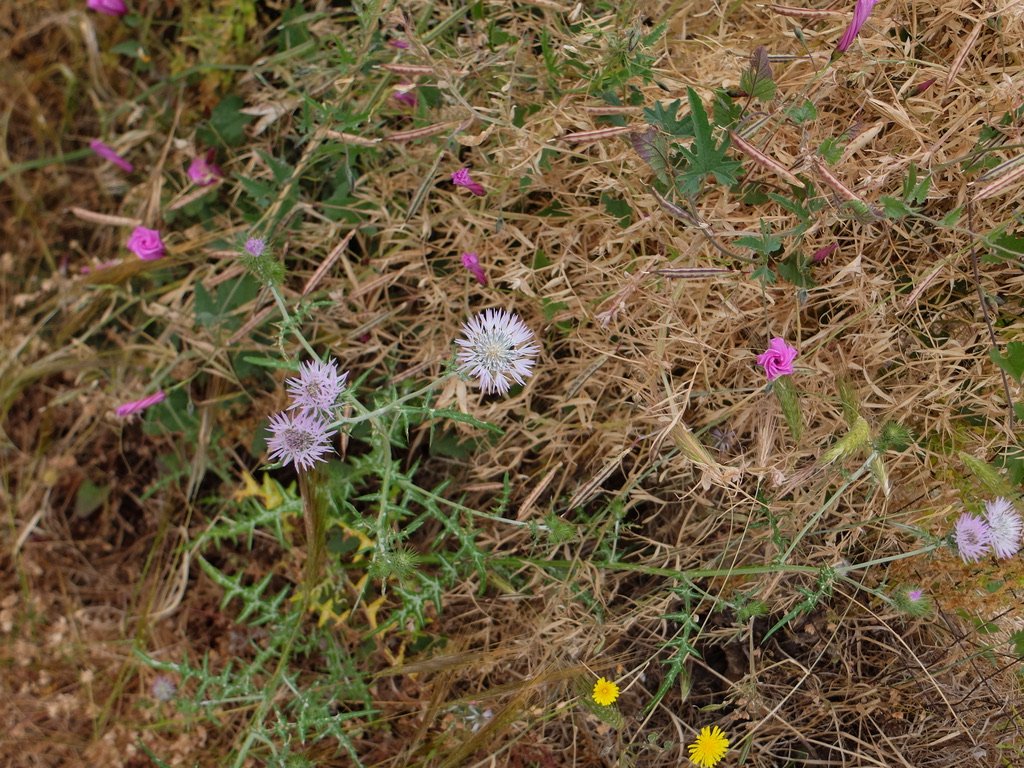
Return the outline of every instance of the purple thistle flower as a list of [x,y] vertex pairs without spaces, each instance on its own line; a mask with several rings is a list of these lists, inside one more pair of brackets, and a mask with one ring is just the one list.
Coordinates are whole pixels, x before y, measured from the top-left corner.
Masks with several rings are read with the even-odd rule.
[[325,454],[332,451],[329,441],[333,431],[321,415],[313,411],[285,412],[277,414],[270,419],[269,426],[271,434],[267,444],[269,460],[280,460],[285,465],[291,462],[300,470],[311,470],[316,463],[324,460]]
[[965,513],[960,516],[955,525],[954,538],[960,556],[964,562],[970,563],[979,561],[990,550],[992,532],[988,524],[981,518]]
[[165,675],[159,675],[153,681],[150,688],[153,698],[161,702],[168,702],[172,700],[176,694],[177,690],[175,682],[169,677]]
[[915,585],[903,585],[896,590],[893,596],[893,600],[896,606],[907,614],[919,617],[928,615],[932,609],[932,601],[923,588]]
[[451,174],[451,180],[454,185],[466,188],[473,194],[477,196],[482,196],[486,193],[484,187],[472,179],[468,168],[464,167],[459,170]]
[[140,399],[122,404],[116,408],[115,413],[118,417],[125,417],[137,413],[163,401],[167,395],[161,390],[150,395]]
[[458,368],[461,373],[478,379],[480,387],[485,394],[493,392],[505,394],[510,390],[510,378],[520,385],[525,384],[525,378],[530,376],[539,347],[533,343],[534,335],[518,315],[501,310],[489,309],[475,316],[462,327],[464,338],[457,339],[455,343],[462,348],[457,354]]
[[133,165],[119,154],[111,147],[97,139],[90,142],[89,146],[94,153],[106,160],[116,165],[125,171],[129,173],[133,171]]
[[985,502],[985,517],[990,530],[990,539],[992,547],[999,558],[1010,558],[1020,550],[1022,531],[1022,519],[1010,501],[1001,497],[994,500]]
[[244,246],[245,251],[250,255],[254,257],[258,257],[262,255],[265,249],[266,245],[265,241],[261,238],[255,237],[249,237]]
[[878,0],[856,0],[853,17],[849,25],[842,35],[833,55],[833,59],[837,58],[844,53],[850,47],[868,18],[873,8]]
[[290,409],[298,408],[307,411],[312,411],[330,415],[337,400],[344,388],[348,373],[338,375],[336,362],[331,358],[324,362],[315,359],[301,364],[298,378],[288,379],[286,383],[289,392],[293,399]]
[[487,276],[483,268],[480,263],[477,252],[464,252],[461,256],[461,261],[463,265],[476,279],[481,286],[486,286],[488,282]]

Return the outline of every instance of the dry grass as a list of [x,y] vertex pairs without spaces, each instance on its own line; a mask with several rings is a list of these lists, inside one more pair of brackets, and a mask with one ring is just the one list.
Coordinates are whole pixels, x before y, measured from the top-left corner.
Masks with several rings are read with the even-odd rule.
[[[437,402],[501,426],[505,434],[461,462],[429,454],[430,426],[414,429],[405,465],[421,460],[425,479],[451,478],[467,506],[490,510],[508,475],[514,517],[538,521],[549,511],[578,526],[571,542],[544,549],[523,529],[486,525],[479,546],[509,565],[516,589],[466,579],[449,591],[431,632],[449,640],[445,653],[392,668],[402,632],[377,638],[371,690],[380,719],[354,737],[366,765],[678,765],[696,727],[718,723],[733,739],[726,766],[1011,766],[1021,761],[1020,668],[1007,635],[1020,629],[1021,558],[966,567],[947,549],[851,573],[866,589],[847,583],[765,641],[766,632],[814,587],[815,572],[700,578],[698,657],[648,718],[641,715],[664,676],[665,645],[681,626],[662,617],[683,607],[666,572],[767,565],[783,554],[768,517],[792,540],[864,457],[825,467],[820,454],[848,429],[839,392],[845,381],[873,430],[892,420],[914,431],[914,446],[885,456],[891,493],[864,474],[801,542],[789,563],[816,568],[894,557],[920,546],[902,525],[944,536],[965,502],[994,496],[962,456],[990,462],[1019,443],[978,296],[983,291],[1000,348],[1023,335],[1020,260],[972,268],[972,243],[1019,214],[1016,188],[980,201],[954,226],[935,223],[979,194],[962,163],[984,126],[1021,107],[1024,16],[1015,2],[883,2],[848,55],[818,78],[849,15],[845,5],[823,19],[783,16],[760,4],[648,3],[590,14],[567,3],[487,4],[487,18],[526,44],[488,46],[485,21],[457,20],[454,48],[424,36],[457,7],[415,4],[413,47],[395,58],[425,68],[416,83],[435,87],[440,106],[415,119],[387,98],[398,77],[367,69],[367,81],[335,77],[333,35],[357,58],[368,44],[345,11],[312,20],[307,29],[331,56],[273,57],[273,30],[250,26],[246,46],[224,44],[217,68],[139,95],[213,50],[178,38],[183,19],[201,17],[201,4],[140,3],[156,22],[149,73],[104,48],[127,33],[113,21],[50,1],[0,8],[3,269],[2,464],[4,518],[1,707],[8,765],[149,765],[140,743],[173,765],[222,765],[248,713],[225,711],[220,731],[149,703],[153,674],[131,652],[136,646],[162,658],[231,658],[241,632],[215,585],[180,556],[262,460],[249,452],[261,420],[285,403],[282,389],[237,375],[236,353],[300,356],[268,331],[232,334],[195,326],[195,283],[211,289],[242,273],[230,247],[261,214],[271,221],[294,185],[300,201],[274,235],[288,269],[285,298],[329,298],[307,321],[304,332],[373,388],[389,378],[440,376],[466,314],[489,305],[515,309],[543,340],[537,375],[514,397],[481,399],[467,383],[449,379]],[[640,18],[667,23],[649,84],[635,82],[643,106],[735,85],[754,46],[798,57],[773,63],[781,97],[805,92],[820,114],[809,128],[780,122],[756,144],[830,195],[803,249],[839,244],[807,290],[750,279],[751,265],[727,258],[701,231],[669,215],[650,192],[650,171],[623,136],[572,142],[563,137],[605,126],[592,78]],[[265,121],[249,126],[249,139],[220,160],[229,173],[277,186],[260,212],[228,181],[210,220],[170,215],[202,116],[233,87]],[[932,175],[923,218],[858,221],[839,205],[810,162],[821,140],[853,135],[833,173],[863,202],[899,194],[911,163]],[[195,407],[196,444],[171,444],[111,415],[154,377],[183,386]],[[118,256],[127,230],[74,217],[68,206],[169,226],[170,258],[83,277],[78,268]],[[795,343],[805,431],[794,441],[753,360],[773,335]],[[789,227],[780,208],[750,204],[714,185],[696,210],[720,245],[757,232],[760,217]],[[363,210],[360,226],[329,218],[319,196],[325,151],[339,160],[364,152],[349,206]],[[578,704],[575,683],[588,670],[620,679],[623,728],[610,727]],[[916,581],[936,597],[934,617],[909,619],[869,592]],[[141,172],[127,177],[76,152],[96,135],[116,136]],[[369,115],[360,125],[306,128],[302,94],[333,110]],[[248,563],[250,575],[302,573],[290,557],[263,541]],[[766,604],[768,615],[743,621],[712,606],[745,592]],[[495,712],[491,725],[471,733],[451,713],[472,700]],[[458,266],[459,253],[477,250],[492,282],[483,289]],[[302,182],[278,185],[261,152],[289,159]],[[489,191],[478,199],[446,182],[464,164]],[[665,267],[728,267],[715,277],[672,279],[655,273]],[[544,28],[550,50],[583,66],[546,70],[538,41]],[[606,210],[602,194],[626,200],[634,214],[625,228]],[[323,742],[304,749],[319,766],[349,764]],[[94,509],[75,508],[86,483],[110,489]],[[1004,160],[1019,153],[1021,121],[1005,126]],[[394,141],[393,133],[446,123],[436,136]],[[263,292],[239,311],[244,321],[274,304]],[[640,106],[616,109],[627,125],[643,126]],[[745,162],[750,176],[785,190],[769,172]],[[328,129],[381,141],[361,149]],[[714,448],[713,428],[734,432],[730,445]],[[979,634],[973,619],[998,623],[998,634]],[[364,626],[337,630],[355,648]],[[629,567],[607,564],[614,545]],[[398,15],[382,28],[403,35]],[[811,54],[791,34],[799,23]]]

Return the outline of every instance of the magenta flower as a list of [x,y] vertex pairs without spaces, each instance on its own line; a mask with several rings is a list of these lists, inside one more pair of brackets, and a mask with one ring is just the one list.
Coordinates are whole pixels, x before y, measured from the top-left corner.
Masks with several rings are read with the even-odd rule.
[[832,58],[836,58],[847,50],[856,38],[878,0],[856,0],[853,17],[849,25],[842,35],[834,53]]
[[324,362],[317,360],[308,361],[300,365],[299,377],[286,380],[287,388],[293,399],[290,409],[299,408],[305,411],[313,411],[330,415],[345,385],[348,373],[338,374],[336,362],[331,358]]
[[990,530],[990,540],[996,555],[1000,558],[1010,558],[1021,549],[1022,523],[1021,517],[1009,500],[1000,497],[994,500],[985,502],[985,518]]
[[915,95],[919,95],[923,93],[929,89],[936,81],[937,83],[937,78],[933,77],[920,83],[915,87],[914,91]]
[[464,267],[473,274],[480,285],[486,286],[488,282],[487,276],[483,268],[480,263],[477,252],[464,252],[461,256],[461,260]]
[[756,358],[757,364],[763,366],[768,381],[772,381],[777,378],[784,375],[791,375],[794,371],[792,363],[798,355],[798,351],[794,348],[789,346],[782,338],[777,337],[770,340],[768,349]]
[[397,49],[410,49],[410,43],[403,39],[395,38],[388,41],[389,45]]
[[534,335],[518,315],[501,310],[489,309],[475,316],[463,326],[464,338],[456,340],[456,344],[462,348],[457,354],[458,370],[465,375],[477,378],[483,392],[506,394],[511,387],[510,378],[520,385],[525,384],[525,378],[530,376],[539,347],[533,343]]
[[484,187],[472,179],[468,168],[464,167],[459,170],[451,174],[451,182],[457,186],[467,188],[473,194],[477,196],[482,196],[486,193]]
[[211,149],[203,155],[198,155],[193,158],[187,170],[187,176],[196,186],[208,186],[213,184],[223,178],[223,173],[221,169],[217,164],[213,162],[215,157],[215,150]]
[[418,104],[418,98],[415,92],[415,85],[404,84],[396,88],[392,98],[396,101],[410,108],[415,108]]
[[128,249],[142,260],[148,261],[160,259],[165,255],[165,247],[158,230],[150,229],[141,226],[134,229],[126,244]]
[[822,263],[838,249],[838,243],[834,243],[816,250],[812,256],[812,261],[815,263]]
[[115,414],[119,417],[126,417],[146,409],[165,400],[166,394],[161,390],[150,395],[140,399],[122,404],[115,409]]
[[95,154],[112,163],[129,173],[133,171],[133,165],[116,152],[113,148],[101,141],[97,139],[90,142],[89,146]]
[[969,563],[979,561],[991,548],[992,531],[988,524],[981,518],[965,513],[960,516],[955,525],[954,538],[959,554],[963,561]]
[[87,0],[86,6],[92,10],[106,15],[118,17],[125,15],[128,11],[126,4],[123,0]]
[[269,420],[271,435],[267,443],[270,460],[280,460],[285,465],[292,462],[299,470],[309,470],[317,463],[323,461],[326,454],[332,451],[329,441],[333,431],[322,416],[312,411],[284,412],[277,414]]

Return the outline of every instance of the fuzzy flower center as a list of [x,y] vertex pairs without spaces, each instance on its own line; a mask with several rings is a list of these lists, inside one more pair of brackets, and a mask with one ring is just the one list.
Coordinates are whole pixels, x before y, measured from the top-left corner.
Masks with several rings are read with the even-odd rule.
[[316,442],[313,436],[310,432],[294,427],[289,427],[284,431],[283,440],[289,451],[297,454],[306,451],[312,447]]

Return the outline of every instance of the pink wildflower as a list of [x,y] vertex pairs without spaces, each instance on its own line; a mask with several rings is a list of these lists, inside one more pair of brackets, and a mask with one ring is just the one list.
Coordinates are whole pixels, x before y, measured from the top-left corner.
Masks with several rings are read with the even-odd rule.
[[830,256],[838,249],[838,243],[833,243],[833,244],[823,247],[815,251],[812,257],[812,261],[816,263],[820,263],[825,261]]
[[215,150],[211,149],[204,154],[198,155],[193,158],[187,170],[187,176],[196,186],[208,186],[213,184],[223,178],[223,173],[221,169],[217,164],[213,162],[215,157]]
[[868,18],[873,8],[878,0],[856,0],[855,5],[853,18],[841,38],[832,57],[834,59],[839,57],[850,47]]
[[391,47],[398,49],[410,49],[410,43],[403,39],[397,38],[394,38],[388,41],[388,43]]
[[468,168],[464,167],[459,170],[451,174],[451,180],[454,185],[467,188],[473,194],[477,196],[482,196],[486,193],[484,187],[472,179]]
[[87,0],[86,4],[89,9],[110,16],[120,17],[126,14],[128,10],[124,0]]
[[418,104],[418,98],[415,92],[415,85],[406,83],[397,87],[392,97],[396,101],[410,108],[415,108]]
[[768,349],[757,357],[757,363],[763,367],[768,381],[772,381],[780,376],[792,374],[794,370],[792,365],[793,361],[798,355],[798,351],[786,343],[784,339],[777,337],[770,340]]
[[914,91],[915,95],[919,95],[923,93],[929,89],[936,81],[937,83],[937,78],[933,77],[920,83],[915,87]]
[[148,261],[160,259],[165,255],[165,247],[158,230],[150,229],[141,226],[134,229],[126,244],[128,249],[142,260]]
[[462,264],[467,270],[471,272],[481,286],[486,286],[488,282],[487,276],[483,268],[480,263],[477,252],[464,252],[461,257]]
[[122,404],[116,408],[115,413],[118,417],[125,417],[137,413],[165,400],[166,394],[161,390],[150,395],[140,399]]
[[90,142],[90,147],[95,154],[112,163],[129,173],[133,171],[133,165],[116,152],[113,148],[101,141],[97,139]]

